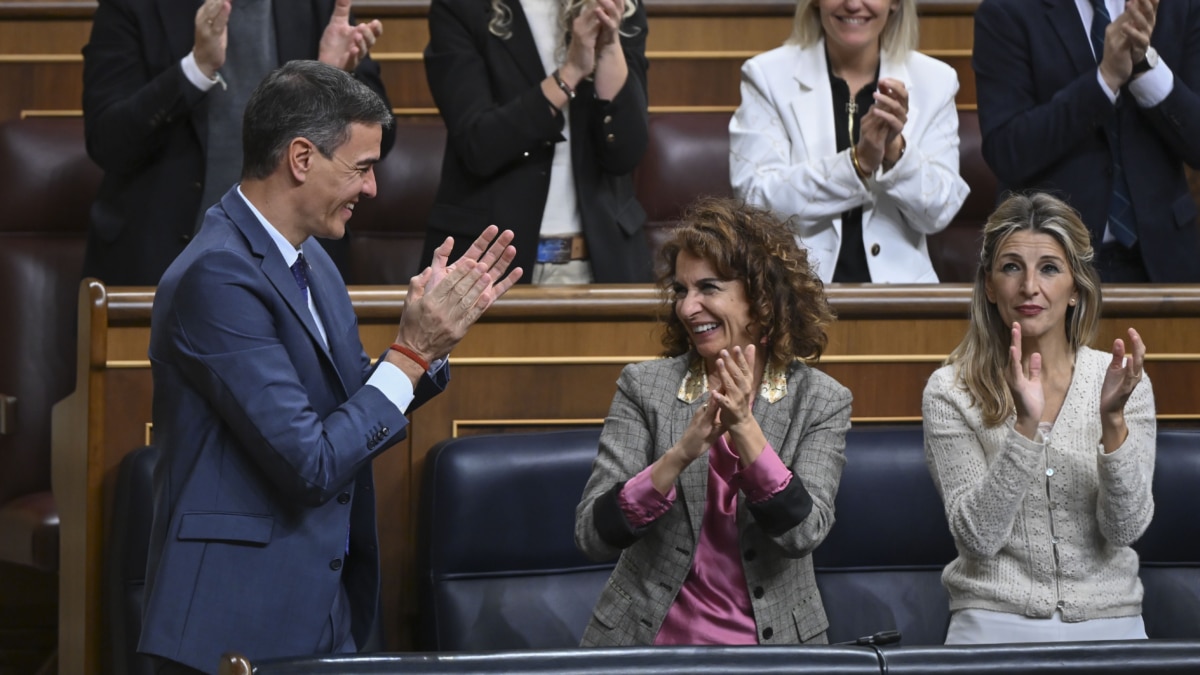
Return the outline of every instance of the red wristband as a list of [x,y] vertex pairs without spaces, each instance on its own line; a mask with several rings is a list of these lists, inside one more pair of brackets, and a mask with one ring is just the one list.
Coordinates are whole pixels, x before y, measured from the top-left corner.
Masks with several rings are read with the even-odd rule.
[[403,355],[421,367],[425,372],[429,371],[430,367],[429,363],[422,358],[413,350],[398,343],[394,343],[390,345],[390,349]]

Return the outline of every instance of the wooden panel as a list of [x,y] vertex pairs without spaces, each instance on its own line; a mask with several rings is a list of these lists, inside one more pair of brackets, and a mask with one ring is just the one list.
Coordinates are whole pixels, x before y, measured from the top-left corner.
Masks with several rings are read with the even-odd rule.
[[[434,443],[451,436],[502,430],[596,425],[605,416],[622,366],[659,353],[658,292],[642,286],[515,288],[473,329],[452,356],[453,380],[447,391],[412,415],[409,439],[385,452],[375,461],[383,571],[383,604],[386,650],[408,649],[418,616],[415,600],[416,509],[425,454]],[[54,487],[61,509],[63,562],[60,577],[60,672],[96,674],[103,647],[101,580],[105,514],[116,464],[126,452],[143,444],[151,412],[151,381],[146,355],[152,294],[150,289],[105,289],[98,284],[81,294],[79,386],[54,412]],[[855,423],[920,419],[920,397],[926,380],[965,332],[969,287],[949,284],[934,286],[830,286],[829,295],[840,320],[832,327],[829,348],[819,367],[849,387],[854,395]],[[1107,346],[1131,324],[1139,328],[1150,350],[1147,370],[1154,384],[1162,422],[1200,422],[1200,391],[1193,385],[1200,376],[1200,287],[1107,286],[1098,346]],[[391,341],[403,306],[404,288],[356,288],[351,291],[367,353],[381,353]]]
[[[741,64],[752,55],[777,47],[790,34],[793,2],[776,0],[740,3],[695,1],[651,0],[649,6],[650,104],[656,108],[731,109],[739,103],[738,74]],[[24,111],[78,114],[82,106],[82,49],[88,39],[94,3],[84,0],[0,0],[0,121],[17,117]],[[392,106],[402,112],[436,113],[426,82],[421,56],[428,39],[427,0],[360,0],[354,4],[360,20],[380,19],[386,28],[373,53],[380,63]],[[968,61],[972,40],[972,4],[924,2],[921,6],[921,48],[950,63],[958,70],[961,85],[959,105],[971,106],[974,102],[974,84]]]

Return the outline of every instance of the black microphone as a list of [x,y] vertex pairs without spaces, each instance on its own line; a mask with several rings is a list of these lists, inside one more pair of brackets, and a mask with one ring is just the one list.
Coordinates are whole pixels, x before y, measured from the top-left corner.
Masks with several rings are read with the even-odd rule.
[[901,632],[897,630],[887,630],[878,632],[872,635],[860,637],[854,640],[845,642],[837,643],[838,645],[849,646],[871,646],[869,645],[882,646],[900,643],[902,637]]

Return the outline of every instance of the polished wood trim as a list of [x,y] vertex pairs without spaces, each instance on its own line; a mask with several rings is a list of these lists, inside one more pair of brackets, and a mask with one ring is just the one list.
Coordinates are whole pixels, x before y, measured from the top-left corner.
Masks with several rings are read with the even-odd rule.
[[90,278],[81,283],[79,298],[76,390],[52,410],[51,469],[52,486],[60,518],[58,672],[89,675],[98,672],[101,636],[97,628],[101,626],[103,516],[94,499],[100,492],[104,471],[104,422],[103,367],[107,344],[107,289]]
[[[644,0],[648,16],[772,16],[789,17],[794,14],[795,0]],[[95,11],[97,4],[94,0],[2,0],[0,4],[0,19],[90,19]],[[428,15],[429,0],[356,0],[354,5],[357,15],[373,17],[423,17]],[[923,16],[948,15],[972,15],[977,4],[973,2],[941,2],[928,0],[918,3],[918,13]]]
[[23,64],[30,64],[82,63],[83,59],[81,54],[66,54],[44,53],[35,54],[29,53],[19,53],[15,54],[0,54],[0,65]]
[[70,117],[83,117],[82,109],[70,110],[35,110],[21,110],[19,115],[20,119],[35,118]]
[[[448,360],[452,366],[512,366],[517,365],[536,366],[559,365],[623,365],[651,360],[660,357],[656,355],[637,355],[633,356],[588,357],[452,357]],[[818,362],[824,364],[873,364],[896,363],[943,363],[949,354],[874,354],[870,355],[825,355]],[[1182,363],[1200,362],[1200,353],[1148,353],[1144,359],[1149,362]],[[112,370],[147,369],[151,367],[149,360],[106,360],[105,368]]]
[[[576,319],[654,319],[663,308],[661,291],[650,285],[606,285],[542,287],[517,286],[492,306],[481,322],[560,320],[567,315]],[[908,285],[830,284],[825,290],[840,320],[896,318],[917,319],[966,319],[972,287],[966,284]],[[1102,316],[1171,318],[1200,318],[1200,285],[1130,285],[1104,285]],[[354,286],[348,290],[361,320],[399,317],[407,291],[404,286]],[[154,293],[152,288],[109,288],[107,305],[111,325],[138,324],[149,318]]]
[[540,419],[534,418],[530,419],[524,418],[500,418],[498,419],[455,419],[452,423],[452,438],[459,438],[461,430],[471,427],[495,427],[499,426],[512,427],[579,426],[602,426],[605,418],[544,418]]
[[91,19],[98,4],[93,0],[63,0],[49,1],[27,0],[2,0],[0,4],[0,20],[70,19]]
[[[612,388],[624,364],[648,358],[658,349],[655,334],[665,298],[654,286],[516,287],[493,307],[455,350],[455,385],[413,414],[410,436],[376,461],[382,510],[395,514],[395,526],[381,533],[380,552],[384,561],[383,607],[400,622],[384,638],[391,649],[404,648],[409,627],[426,618],[417,615],[412,578],[403,572],[413,565],[421,470],[429,447],[452,435],[490,431],[599,425],[611,402]],[[59,651],[64,673],[99,674],[104,647],[103,550],[106,509],[115,469],[122,455],[147,440],[152,406],[152,376],[145,360],[154,288],[106,288],[89,279],[81,288],[76,392],[55,406],[53,416],[53,486],[60,508],[61,536]],[[830,348],[818,366],[855,392],[855,424],[920,423],[920,395],[927,377],[965,331],[971,294],[969,285],[885,286],[830,284],[827,294],[840,319],[831,328]],[[1137,324],[1152,346],[1147,365],[1160,397],[1159,422],[1188,425],[1200,420],[1200,398],[1194,386],[1200,350],[1200,286],[1105,286],[1102,334],[1119,336],[1127,323]],[[370,353],[385,349],[404,307],[406,287],[350,288],[362,338]]]

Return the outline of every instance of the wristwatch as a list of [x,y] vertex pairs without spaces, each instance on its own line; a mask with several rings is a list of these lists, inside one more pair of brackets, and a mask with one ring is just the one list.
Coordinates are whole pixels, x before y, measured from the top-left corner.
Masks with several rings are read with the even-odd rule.
[[1153,46],[1148,46],[1143,59],[1137,63],[1133,65],[1131,76],[1137,76],[1150,70],[1157,66],[1159,62],[1159,55]]

